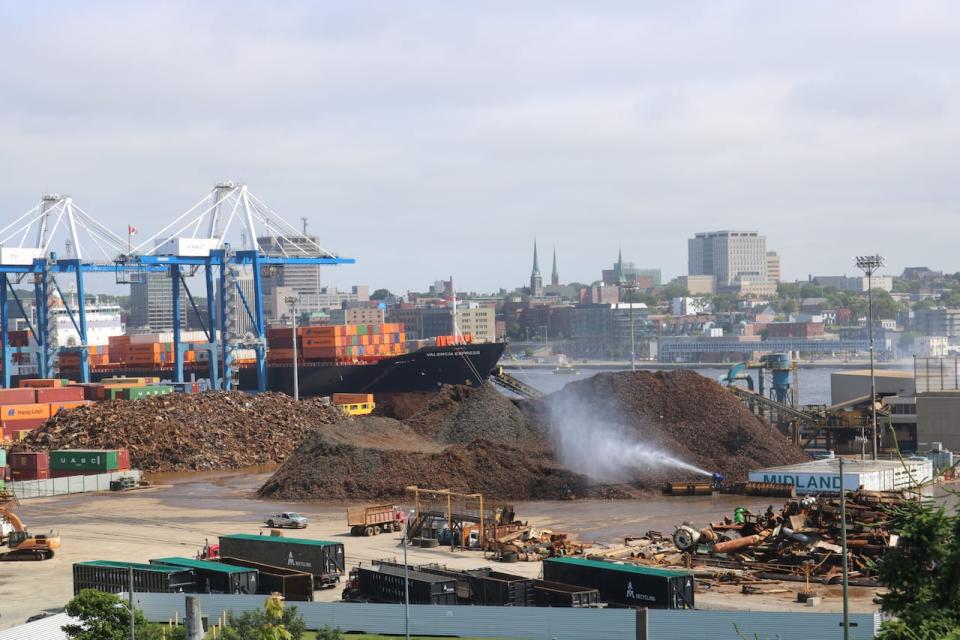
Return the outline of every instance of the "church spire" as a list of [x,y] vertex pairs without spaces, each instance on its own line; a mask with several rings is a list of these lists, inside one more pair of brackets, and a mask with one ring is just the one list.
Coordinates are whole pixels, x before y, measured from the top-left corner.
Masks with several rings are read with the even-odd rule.
[[539,267],[538,260],[537,244],[535,238],[534,243],[533,267],[530,278],[530,294],[534,297],[539,297],[543,295],[542,279]]
[[622,252],[622,248],[619,248],[618,253],[618,258],[616,266],[616,276],[618,284],[625,284],[626,280],[623,267]]
[[556,248],[554,245],[553,250],[553,258],[551,278],[551,285],[555,286],[559,286],[559,275],[557,257]]

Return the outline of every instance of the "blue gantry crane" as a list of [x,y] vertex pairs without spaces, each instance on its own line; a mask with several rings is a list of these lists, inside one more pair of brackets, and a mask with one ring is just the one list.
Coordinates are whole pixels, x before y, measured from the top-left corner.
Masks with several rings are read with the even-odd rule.
[[[0,315],[3,351],[3,387],[10,387],[11,354],[23,351],[24,347],[11,347],[9,339],[9,300],[11,296],[38,345],[38,373],[42,378],[54,374],[57,354],[68,349],[80,351],[81,380],[89,382],[84,273],[115,272],[118,282],[128,282],[127,273],[167,272],[172,282],[173,378],[184,383],[184,357],[187,350],[207,351],[212,388],[231,389],[235,383],[234,352],[241,348],[254,350],[259,390],[266,390],[266,336],[262,292],[262,270],[294,265],[328,265],[351,264],[356,261],[333,254],[281,218],[242,184],[221,182],[194,206],[135,247],[77,207],[69,197],[56,195],[44,196],[41,203],[0,231]],[[54,344],[50,322],[51,297],[57,291],[81,340],[78,347],[64,347]],[[181,289],[200,323],[206,341],[181,341]],[[33,277],[36,317],[33,323],[12,284]],[[206,322],[189,287],[187,279],[202,270],[206,296]],[[66,273],[76,279],[77,313],[70,309],[55,276]],[[55,232],[62,227],[69,235],[67,243],[74,255],[61,259],[50,251]],[[101,260],[85,258],[80,240],[84,231],[105,257]],[[241,229],[241,248],[235,251],[226,239],[232,228]],[[251,272],[252,297],[242,291],[240,271]],[[237,315],[247,318],[253,331],[242,334],[237,330]],[[268,247],[261,246],[261,238],[269,241]]]

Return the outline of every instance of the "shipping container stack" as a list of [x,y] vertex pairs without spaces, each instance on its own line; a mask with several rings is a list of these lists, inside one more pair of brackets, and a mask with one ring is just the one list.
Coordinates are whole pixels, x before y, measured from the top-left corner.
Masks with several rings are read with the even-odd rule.
[[[316,360],[344,363],[374,362],[381,359],[406,353],[406,336],[403,323],[380,323],[375,324],[331,325],[298,327],[296,336],[298,353],[301,363]],[[293,363],[293,337],[291,328],[269,328],[267,334],[268,362],[279,363]]]
[[23,439],[28,432],[38,427],[59,411],[85,405],[90,403],[85,397],[85,390],[81,387],[69,385],[69,381],[57,379],[21,379],[19,389],[0,389],[0,427],[3,441],[17,441]]
[[50,476],[55,478],[82,475],[91,475],[130,470],[130,457],[128,449],[112,449],[110,450],[54,450],[49,453],[49,462]]

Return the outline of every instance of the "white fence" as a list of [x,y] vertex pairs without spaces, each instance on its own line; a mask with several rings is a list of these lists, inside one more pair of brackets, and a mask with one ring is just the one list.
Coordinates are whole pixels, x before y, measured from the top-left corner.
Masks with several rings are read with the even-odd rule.
[[128,470],[94,475],[71,476],[41,480],[28,480],[8,483],[8,487],[20,500],[41,497],[100,491],[108,491],[110,482],[125,477],[130,477],[139,482],[142,474],[140,470]]
[[[737,640],[758,638],[762,640],[842,639],[841,614],[806,612],[682,611],[649,610],[645,629],[642,612],[631,609],[592,609],[473,606],[410,605],[410,635],[463,636],[533,640]],[[313,603],[295,603],[308,628],[337,627],[344,631],[398,635],[404,633],[404,606],[392,604]],[[134,599],[150,621],[165,622],[177,617],[182,621],[185,611],[185,594],[137,593]],[[264,596],[243,596],[200,594],[202,615],[213,621],[228,610],[237,613],[263,607]],[[879,614],[852,614],[850,639],[868,640],[873,638],[879,625]]]

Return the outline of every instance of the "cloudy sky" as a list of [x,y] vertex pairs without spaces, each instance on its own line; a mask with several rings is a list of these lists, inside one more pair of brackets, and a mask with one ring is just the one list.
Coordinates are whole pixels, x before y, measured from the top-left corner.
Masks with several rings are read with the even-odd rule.
[[782,256],[785,278],[852,271],[852,255],[877,251],[887,256],[891,273],[913,264],[957,272],[958,215],[960,6],[953,2],[488,2],[390,2],[0,2],[0,226],[30,208],[46,190],[66,193],[120,234],[131,223],[147,235],[192,205],[220,179],[238,180],[291,222],[305,215],[325,246],[357,260],[357,265],[327,270],[330,284],[367,283],[403,292],[452,274],[462,289],[486,290],[523,284],[529,273],[532,239],[539,238],[542,259],[556,244],[563,280],[593,281],[623,246],[624,258],[674,277],[686,270],[686,238],[698,231],[726,228],[760,229]]

